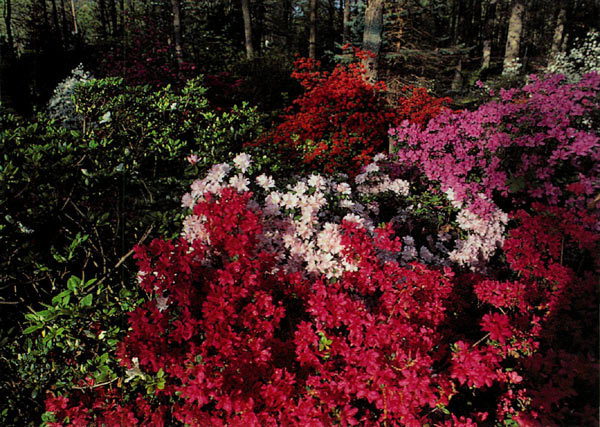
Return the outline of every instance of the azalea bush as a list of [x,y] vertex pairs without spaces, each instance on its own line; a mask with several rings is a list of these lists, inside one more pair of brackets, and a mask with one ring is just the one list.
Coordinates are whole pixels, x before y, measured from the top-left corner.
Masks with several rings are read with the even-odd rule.
[[[108,385],[94,383],[66,395],[48,394],[45,419],[48,425],[186,424],[191,425],[333,425],[473,425],[480,423],[527,425],[555,423],[594,424],[597,398],[597,302],[593,255],[598,248],[598,235],[590,228],[591,214],[578,219],[565,216],[567,208],[538,204],[514,214],[514,225],[497,254],[503,257],[474,273],[450,259],[449,251],[468,230],[452,200],[441,198],[437,203],[449,212],[449,228],[435,235],[434,228],[421,227],[431,250],[405,251],[411,244],[408,224],[421,224],[410,194],[422,187],[396,176],[393,165],[381,155],[350,183],[312,174],[282,188],[269,175],[256,173],[251,157],[241,153],[231,164],[215,164],[203,179],[195,181],[181,202],[188,213],[179,239],[159,240],[136,248],[139,284],[149,300],[129,314],[130,330],[118,346],[117,356],[124,368],[123,381]],[[580,258],[590,262],[578,266]]]
[[404,165],[418,165],[430,181],[435,182],[457,202],[466,204],[476,214],[486,216],[497,205],[503,208],[525,207],[537,200],[584,210],[587,201],[599,192],[600,184],[596,178],[600,170],[600,154],[597,134],[599,103],[600,75],[592,72],[575,84],[566,84],[562,75],[550,76],[546,79],[532,78],[532,82],[520,89],[501,90],[499,99],[488,102],[475,111],[452,112],[447,111],[433,120],[424,128],[406,122],[389,132],[396,140],[396,153],[398,162]]
[[348,173],[353,176],[360,172],[360,167],[366,165],[374,155],[387,147],[388,143],[387,129],[391,126],[407,119],[414,123],[422,124],[439,113],[449,100],[430,97],[423,88],[406,88],[413,93],[400,100],[397,109],[387,101],[384,82],[372,84],[365,80],[365,71],[360,61],[367,53],[354,49],[354,60],[348,64],[338,64],[332,72],[322,71],[320,62],[310,58],[297,58],[292,76],[297,79],[305,90],[304,94],[297,98],[281,118],[282,122],[272,131],[260,138],[257,144],[273,144],[297,159],[307,170]]

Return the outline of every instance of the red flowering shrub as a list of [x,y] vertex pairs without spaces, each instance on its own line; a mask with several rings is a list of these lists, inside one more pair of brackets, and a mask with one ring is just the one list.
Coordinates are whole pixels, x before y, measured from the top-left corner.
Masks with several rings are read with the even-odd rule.
[[386,99],[384,82],[372,84],[364,79],[365,71],[359,59],[368,54],[355,48],[354,55],[359,60],[346,65],[338,64],[331,73],[319,70],[320,62],[310,58],[297,58],[292,77],[297,78],[306,92],[293,102],[293,106],[289,107],[276,129],[259,140],[258,144],[275,144],[297,158],[311,170],[348,173],[355,176],[374,154],[387,148],[389,126],[407,119],[413,123],[422,124],[439,113],[450,98],[437,99],[430,97],[424,89],[408,88],[413,94],[403,99],[397,109],[391,106]]
[[[323,252],[315,253],[309,241],[305,241],[306,265],[292,255],[299,243],[283,232],[294,224],[298,235],[304,224],[293,209],[298,205],[311,218],[310,205],[324,202],[320,189],[328,185],[340,194],[349,194],[350,186],[327,182],[316,174],[285,194],[270,192],[263,206],[248,188],[249,182],[244,175],[252,161],[242,154],[234,160],[237,170],[226,183],[225,177],[235,168],[216,164],[204,180],[195,182],[184,203],[194,209],[185,222],[183,238],[175,241],[154,240],[149,246],[136,248],[141,286],[150,300],[129,314],[131,329],[119,347],[118,358],[128,368],[125,381],[116,387],[47,398],[47,409],[58,423],[109,425],[304,425],[474,425],[478,422],[514,420],[519,426],[570,422],[592,426],[591,405],[597,397],[592,391],[597,377],[597,341],[588,331],[596,331],[597,305],[592,274],[575,270],[576,259],[562,256],[578,252],[581,260],[598,248],[599,237],[589,231],[590,216],[573,217],[564,208],[535,205],[535,214],[520,212],[514,217],[519,223],[505,242],[506,265],[498,273],[456,275],[448,268],[435,269],[416,262],[406,264],[397,261],[403,249],[391,225],[374,229],[357,216],[346,216],[337,227],[332,223],[324,224],[312,243]],[[274,184],[263,174],[255,180],[264,192]],[[325,275],[310,269],[310,262],[321,263]],[[343,272],[331,267],[341,255]],[[280,241],[275,230],[283,230]]]
[[497,413],[500,418],[510,418],[522,425],[597,425],[597,419],[590,403],[598,398],[597,385],[598,308],[597,291],[597,280],[591,272],[599,267],[590,256],[598,250],[599,235],[588,228],[593,217],[584,212],[578,219],[563,208],[534,204],[534,214],[519,211],[514,218],[520,223],[510,234],[504,245],[504,251],[514,279],[501,281],[483,277],[473,280],[473,290],[479,301],[488,312],[480,320],[481,330],[487,332],[485,344],[461,345],[454,357],[453,376],[463,383],[477,386],[477,380],[497,381],[504,386],[497,400]]
[[[339,281],[326,279],[308,280],[297,273],[272,272],[276,262],[276,255],[259,249],[259,238],[262,234],[261,212],[247,208],[250,193],[240,194],[226,187],[218,197],[208,195],[206,201],[196,204],[193,214],[204,217],[210,246],[203,245],[200,240],[171,242],[156,240],[146,248],[136,248],[136,254],[141,271],[141,287],[156,297],[130,314],[132,330],[120,345],[119,356],[132,372],[137,368],[142,375],[156,376],[163,371],[165,380],[154,396],[163,412],[167,407],[178,421],[192,425],[218,425],[247,423],[251,425],[297,425],[370,422],[401,419],[407,425],[421,425],[422,412],[447,403],[452,389],[446,374],[432,379],[431,374],[442,353],[434,351],[433,345],[444,339],[439,326],[446,318],[444,302],[453,287],[447,277],[418,264],[403,267],[393,262],[382,262],[376,252],[400,250],[399,243],[390,239],[391,228],[379,229],[373,237],[355,223],[342,223],[344,255],[358,264],[358,270],[345,274]],[[113,405],[112,397],[100,393],[91,405],[85,396],[68,408],[64,398],[49,398],[46,408],[60,419],[66,416],[89,420],[94,414],[96,422],[116,425],[129,416],[127,423],[141,422],[146,415],[130,404]]]
[[433,118],[438,116],[452,101],[450,97],[436,98],[428,94],[426,89],[421,87],[405,86],[402,90],[404,95],[397,103],[395,114],[397,115],[396,124],[404,120],[417,125],[424,126]]

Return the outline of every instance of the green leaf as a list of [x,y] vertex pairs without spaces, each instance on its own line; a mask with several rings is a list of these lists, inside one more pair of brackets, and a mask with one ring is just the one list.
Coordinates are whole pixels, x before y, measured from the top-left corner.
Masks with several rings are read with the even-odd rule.
[[68,289],[64,291],[53,297],[52,302],[53,305],[58,305],[62,302],[64,305],[68,304],[68,298],[64,298],[69,296],[73,292],[69,289]]
[[80,279],[74,276],[72,276],[68,279],[67,284],[67,288],[71,290],[75,290],[78,286],[80,282]]
[[94,278],[89,280],[83,285],[83,287],[84,289],[94,284],[97,280],[98,279]]
[[43,324],[39,324],[37,325],[33,325],[25,329],[23,333],[25,334],[29,334],[37,330],[41,329],[44,325]]
[[93,296],[92,294],[88,294],[80,300],[80,305],[83,307],[92,306]]

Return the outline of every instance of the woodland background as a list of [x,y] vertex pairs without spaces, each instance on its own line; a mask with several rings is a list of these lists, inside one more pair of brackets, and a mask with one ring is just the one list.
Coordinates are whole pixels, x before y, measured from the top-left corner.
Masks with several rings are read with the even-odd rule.
[[[26,113],[47,101],[57,84],[80,62],[97,77],[120,74],[133,81],[133,68],[144,61],[155,62],[150,67],[160,74],[159,67],[178,61],[194,67],[193,74],[218,75],[226,72],[230,79],[243,78],[243,84],[236,95],[245,100],[256,99],[264,110],[279,108],[286,102],[280,97],[282,92],[289,92],[291,66],[295,54],[314,57],[332,65],[346,42],[361,46],[364,38],[367,2],[358,0],[280,1],[236,1],[34,0],[3,0],[0,27],[1,98],[4,104]],[[439,95],[465,92],[479,78],[500,73],[504,65],[518,57],[525,72],[534,72],[545,66],[552,55],[566,51],[596,25],[600,10],[598,0],[516,0],[408,0],[386,1],[369,1],[374,17],[366,31],[381,32],[379,78],[385,80],[392,95],[407,83],[429,88]],[[514,27],[509,37],[511,16]]]

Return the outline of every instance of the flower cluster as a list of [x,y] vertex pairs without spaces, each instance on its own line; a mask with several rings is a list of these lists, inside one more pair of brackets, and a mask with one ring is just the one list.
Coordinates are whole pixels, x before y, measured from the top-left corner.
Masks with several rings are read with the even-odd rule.
[[81,84],[91,80],[91,74],[83,70],[83,65],[79,64],[76,68],[72,70],[71,75],[66,78],[56,86],[53,94],[48,103],[48,113],[50,117],[61,121],[62,126],[68,129],[76,129],[81,127],[82,117],[77,113],[75,103],[73,99],[77,87]]
[[452,103],[452,99],[448,97],[436,98],[428,94],[426,89],[422,87],[406,86],[402,88],[403,96],[397,103],[396,113],[398,122],[405,119],[412,123],[424,126],[433,118],[437,116],[443,111]]
[[581,210],[600,189],[600,183],[596,178],[600,172],[600,146],[597,133],[585,124],[599,108],[598,97],[600,86],[600,74],[587,74],[578,84],[565,84],[562,76],[552,76],[545,79],[532,78],[532,82],[521,89],[501,90],[501,99],[484,104],[477,111],[446,112],[429,122],[426,129],[406,122],[389,132],[396,140],[398,162],[418,166],[431,181],[439,183],[443,191],[452,191],[456,200],[465,203],[472,212],[481,216],[491,215],[494,210],[494,200],[511,198],[511,202],[521,206],[528,200],[545,200],[554,205],[565,204]]
[[459,209],[456,221],[459,228],[468,233],[466,239],[457,241],[457,247],[449,253],[449,259],[461,265],[466,265],[472,268],[480,268],[486,265],[488,260],[504,242],[504,234],[506,226],[508,222],[508,215],[497,207],[491,207],[488,215],[482,216],[473,212],[463,203],[456,201],[452,189],[447,189],[446,195],[455,208]]
[[583,41],[576,39],[575,45],[568,53],[562,52],[558,53],[555,57],[550,59],[550,62],[546,70],[549,73],[560,74],[564,74],[570,82],[575,82],[581,79],[584,74],[592,72],[600,73],[600,33],[596,30],[590,30]]
[[[182,238],[172,242],[155,240],[146,248],[137,248],[140,285],[152,298],[129,315],[132,329],[118,350],[120,359],[129,369],[131,379],[161,376],[166,379],[152,396],[161,408],[170,407],[172,417],[191,426],[248,423],[252,425],[358,423],[403,419],[407,425],[421,425],[422,411],[446,404],[452,389],[447,375],[430,378],[436,362],[432,344],[442,339],[439,327],[446,317],[444,305],[453,285],[444,274],[417,264],[402,266],[392,259],[402,249],[390,227],[374,228],[356,205],[343,203],[351,193],[350,186],[313,175],[282,191],[271,191],[271,179],[261,174],[252,185],[243,174],[252,164],[247,155],[238,155],[232,165],[216,165],[204,179],[195,182],[183,203],[193,209],[185,224]],[[49,398],[47,407],[59,418],[71,413],[89,421],[98,407],[105,411],[96,420],[112,425],[111,419],[122,413],[141,422],[143,417],[125,404],[112,408],[107,402],[86,408],[75,396],[70,407],[64,398]],[[320,221],[325,206],[340,213],[356,211],[334,221]],[[266,196],[262,205],[247,190],[247,185],[259,186]]]
[[[372,84],[366,81],[364,68],[360,60],[346,65],[338,64],[332,72],[320,71],[320,62],[310,58],[299,58],[295,63],[296,68],[292,76],[298,80],[305,89],[305,93],[297,99],[282,118],[282,122],[271,132],[261,138],[257,144],[274,144],[282,149],[287,149],[311,170],[328,173],[340,171],[355,176],[374,154],[386,148],[388,144],[387,131],[390,125],[399,124],[404,118],[421,125],[439,113],[450,100],[446,98],[436,99],[430,96],[421,88],[407,88],[405,92],[412,91],[410,95],[399,99],[397,108],[387,103],[383,81]],[[354,57],[359,60],[367,54],[354,48]]]
[[387,129],[394,121],[395,114],[385,99],[385,86],[380,82],[374,85],[364,80],[364,70],[358,61],[345,66],[339,65],[331,72],[319,71],[320,63],[312,59],[300,58],[295,61],[296,71],[291,75],[300,81],[306,92],[294,101],[294,105],[288,109],[282,123],[271,133],[264,136],[260,143],[271,144],[288,149],[312,170],[329,172],[338,171],[356,171],[369,160],[370,156],[382,149],[387,142]]

